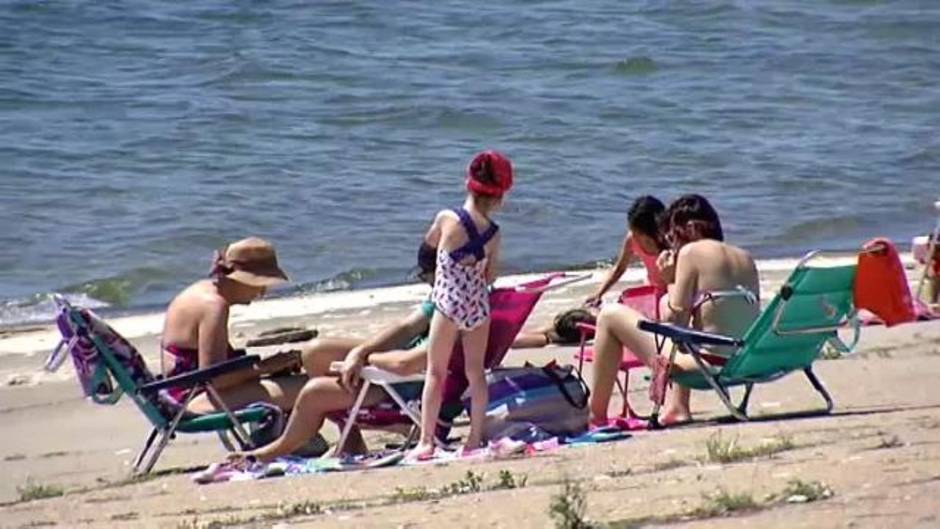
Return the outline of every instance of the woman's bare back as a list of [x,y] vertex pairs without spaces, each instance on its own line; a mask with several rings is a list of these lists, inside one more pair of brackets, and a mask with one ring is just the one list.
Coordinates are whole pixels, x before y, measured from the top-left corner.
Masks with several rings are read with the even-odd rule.
[[[740,248],[718,241],[708,239],[691,243],[686,258],[693,263],[697,273],[697,289],[699,293],[735,290],[742,287],[755,295],[759,299],[760,285],[757,267],[750,253]],[[702,330],[738,337],[742,336],[760,312],[759,303],[751,303],[746,297],[732,297],[704,303],[696,315],[693,326]]]

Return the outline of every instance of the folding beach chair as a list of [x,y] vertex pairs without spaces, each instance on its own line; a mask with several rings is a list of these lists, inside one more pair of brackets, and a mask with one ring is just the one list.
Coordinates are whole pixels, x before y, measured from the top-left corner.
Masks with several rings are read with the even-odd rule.
[[[645,321],[639,322],[639,328],[671,340],[677,352],[690,355],[698,367],[697,371],[672,373],[670,377],[673,382],[698,390],[714,390],[735,419],[747,421],[747,407],[754,385],[774,381],[794,371],[802,371],[827,404],[822,413],[829,413],[833,407],[832,398],[812,370],[812,365],[827,342],[833,344],[840,352],[849,352],[858,341],[859,327],[852,302],[856,265],[828,266],[813,266],[809,264],[820,252],[811,252],[800,261],[777,295],[765,308],[740,339],[697,331],[668,324]],[[702,347],[710,345],[737,348],[729,357],[720,357],[702,351]],[[745,385],[744,397],[736,407],[732,402],[728,388],[737,385]],[[838,337],[837,330],[850,324],[854,331],[853,341],[847,345]],[[656,426],[659,403],[655,403],[651,426]]]
[[[154,376],[137,350],[92,311],[71,305],[61,296],[55,297],[58,310],[57,325],[63,339],[47,360],[44,368],[50,371],[58,369],[67,357],[71,356],[85,395],[97,404],[115,404],[125,393],[131,398],[153,427],[132,468],[133,473],[148,473],[154,466],[166,446],[176,433],[195,433],[216,432],[228,450],[235,448],[228,436],[230,434],[242,449],[253,447],[250,437],[243,427],[243,423],[265,423],[282,420],[281,413],[276,407],[259,403],[233,413],[222,401],[211,382],[217,377],[254,366],[259,362],[259,356],[243,356],[203,369],[164,379]],[[195,414],[185,411],[193,396],[205,390],[222,411],[208,414]],[[182,388],[190,390],[186,399],[181,405],[164,395],[167,388]],[[160,439],[152,452],[153,444],[159,435]]]
[[[343,426],[341,436],[336,446],[335,455],[340,454],[353,427],[357,424],[368,427],[411,426],[405,447],[413,440],[420,427],[420,403],[415,400],[407,401],[395,386],[402,383],[424,382],[425,374],[401,376],[368,365],[362,372],[363,382],[352,407],[342,420]],[[561,287],[584,279],[589,276],[573,276],[560,273],[514,287],[494,289],[490,294],[491,322],[484,365],[489,369],[501,363],[517,335],[543,293],[548,290]],[[462,347],[459,340],[450,359],[448,378],[445,382],[442,410],[439,420],[440,434],[448,432],[454,418],[464,410],[459,398],[469,385],[465,377]],[[365,397],[372,384],[381,387],[393,401],[392,408],[384,406],[378,411],[361,407]],[[341,363],[337,362],[330,367],[335,371],[340,368]]]
[[[617,302],[638,311],[648,318],[659,320],[659,301],[663,294],[661,290],[653,285],[644,285],[624,289]],[[616,386],[622,397],[622,408],[620,417],[624,419],[630,428],[645,426],[640,422],[645,418],[635,412],[631,406],[628,397],[630,374],[631,369],[646,367],[629,349],[624,348],[618,370],[623,373],[623,380],[615,379]],[[585,362],[593,362],[594,356],[594,349],[587,342],[596,332],[596,326],[585,323],[577,323],[581,335],[579,350],[574,354],[579,363],[578,366],[579,372],[583,372],[583,366]]]

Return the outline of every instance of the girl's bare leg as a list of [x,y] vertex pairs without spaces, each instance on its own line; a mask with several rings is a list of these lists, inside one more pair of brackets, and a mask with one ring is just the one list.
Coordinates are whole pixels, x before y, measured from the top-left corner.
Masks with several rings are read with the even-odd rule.
[[[673,383],[666,396],[666,402],[660,415],[659,422],[663,425],[667,426],[673,424],[687,422],[691,420],[690,402],[691,392],[689,388]],[[699,370],[697,365],[689,355],[677,355],[673,365],[674,370],[687,372]]]
[[[307,381],[299,395],[296,405],[281,436],[269,444],[247,453],[265,463],[277,457],[290,454],[302,446],[322,428],[327,414],[348,409],[352,405],[355,394],[349,392],[339,384],[337,379],[329,377],[321,377]],[[371,388],[363,404],[367,406],[373,405],[383,399],[383,392],[378,388]],[[351,436],[347,445],[361,444],[361,436],[358,441]]]
[[485,358],[490,326],[490,318],[483,323],[470,331],[463,334],[462,341],[464,356],[465,374],[468,381],[471,400],[470,419],[470,432],[465,446],[470,449],[475,449],[480,447],[483,441],[483,433],[486,410],[488,402],[488,390],[485,378]]
[[658,352],[652,335],[639,330],[636,323],[645,318],[633,309],[622,305],[607,305],[601,311],[598,317],[595,339],[592,390],[590,404],[592,422],[597,423],[606,421],[608,407],[623,354],[623,348],[627,347],[643,362],[649,366]]
[[428,361],[426,381],[422,393],[421,418],[421,437],[418,445],[411,454],[417,458],[434,452],[434,440],[439,413],[442,403],[444,384],[447,376],[449,360],[458,335],[458,330],[455,324],[439,312],[435,312],[431,320],[428,344]]

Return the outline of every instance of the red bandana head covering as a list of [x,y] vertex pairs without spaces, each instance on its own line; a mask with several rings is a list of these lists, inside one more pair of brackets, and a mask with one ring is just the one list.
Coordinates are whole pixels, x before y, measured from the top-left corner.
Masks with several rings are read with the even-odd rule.
[[483,195],[501,197],[513,186],[513,170],[510,160],[499,152],[492,150],[487,150],[476,155],[467,167],[466,186],[469,191]]

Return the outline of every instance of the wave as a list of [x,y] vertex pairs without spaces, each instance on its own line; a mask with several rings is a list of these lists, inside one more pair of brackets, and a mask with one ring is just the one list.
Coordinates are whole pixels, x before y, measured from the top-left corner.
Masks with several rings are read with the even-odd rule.
[[[52,293],[41,293],[23,298],[0,301],[0,328],[35,323],[45,323],[54,318],[56,311]],[[70,302],[88,308],[94,309],[108,307],[108,304],[85,294],[80,293],[62,294]]]

